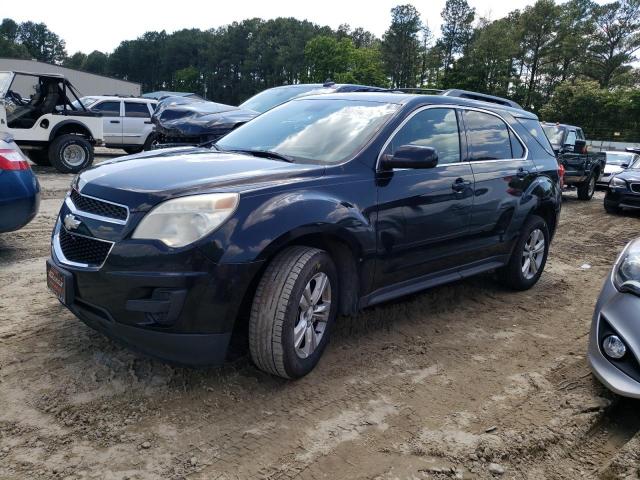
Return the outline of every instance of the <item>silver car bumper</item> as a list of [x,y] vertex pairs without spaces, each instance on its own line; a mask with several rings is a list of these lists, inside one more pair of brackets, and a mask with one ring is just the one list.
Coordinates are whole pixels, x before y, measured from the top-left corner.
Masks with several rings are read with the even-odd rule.
[[[640,398],[640,382],[624,372],[602,353],[600,343],[599,334],[602,322],[606,321],[609,325],[625,343],[628,349],[627,356],[635,357],[636,364],[640,366],[640,298],[630,293],[621,293],[615,287],[609,274],[597,302],[592,321],[588,354],[588,360],[591,368],[597,378],[610,390],[622,396],[636,398]],[[640,378],[640,371],[638,371],[636,378]]]

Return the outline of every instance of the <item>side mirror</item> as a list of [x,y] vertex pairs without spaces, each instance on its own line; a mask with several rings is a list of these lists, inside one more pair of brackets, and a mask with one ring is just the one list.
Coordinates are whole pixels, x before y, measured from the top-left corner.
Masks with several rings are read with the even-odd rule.
[[403,145],[397,149],[393,155],[384,155],[382,161],[382,167],[386,169],[405,168],[415,169],[434,168],[438,163],[438,154],[435,148],[425,146],[413,145]]
[[579,153],[587,153],[586,141],[584,140],[576,140],[574,150],[574,152]]

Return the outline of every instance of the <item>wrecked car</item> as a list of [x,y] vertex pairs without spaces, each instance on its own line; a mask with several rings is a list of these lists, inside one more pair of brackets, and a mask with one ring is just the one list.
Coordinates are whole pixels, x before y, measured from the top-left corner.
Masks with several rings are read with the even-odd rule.
[[293,98],[304,95],[366,91],[382,91],[382,88],[368,86],[328,82],[324,84],[304,84],[280,86],[265,90],[253,96],[237,107],[190,97],[168,97],[161,101],[153,114],[152,119],[158,142],[161,147],[188,145],[197,145],[217,140],[232,130],[254,118],[264,112]]

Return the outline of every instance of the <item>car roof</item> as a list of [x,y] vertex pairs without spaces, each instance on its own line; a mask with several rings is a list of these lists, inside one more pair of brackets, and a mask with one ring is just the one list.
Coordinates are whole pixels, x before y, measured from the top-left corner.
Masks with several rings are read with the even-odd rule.
[[59,79],[64,79],[65,77],[64,75],[55,73],[40,73],[21,71],[0,71],[0,73],[10,73],[23,75],[39,77],[43,77]]
[[545,121],[540,123],[545,126],[555,126],[565,128],[570,128],[583,130],[579,127],[572,125],[554,122],[547,122]]
[[117,101],[122,100],[143,103],[156,103],[157,100],[150,98],[133,97],[113,95],[87,95],[81,98],[94,98],[100,100],[110,100]]
[[507,112],[516,117],[533,119],[537,120],[537,116],[534,114],[525,110],[486,101],[450,96],[438,95],[411,94],[386,91],[378,92],[357,92],[324,94],[317,97],[313,95],[293,99],[293,101],[299,101],[316,99],[321,98],[325,100],[343,100],[364,101],[405,105],[410,105],[417,107],[424,105],[457,105],[478,108],[491,111],[500,111]]

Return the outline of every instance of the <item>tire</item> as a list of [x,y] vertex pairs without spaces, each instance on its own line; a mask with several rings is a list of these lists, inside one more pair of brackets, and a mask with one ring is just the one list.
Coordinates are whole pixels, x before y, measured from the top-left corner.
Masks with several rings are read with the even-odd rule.
[[[314,248],[299,246],[294,246],[284,250],[275,257],[267,267],[260,281],[253,300],[249,323],[249,347],[252,360],[258,368],[268,373],[288,379],[299,378],[309,373],[317,364],[327,344],[337,312],[339,287],[336,269],[331,257],[325,251]],[[328,283],[321,298],[305,312],[301,311],[301,302],[310,303],[302,298],[306,288],[310,287],[311,299],[324,278]],[[312,337],[316,339],[323,323],[324,328],[314,349],[313,341],[307,341]],[[300,333],[297,348],[294,344],[294,334],[296,330]],[[316,308],[318,314],[308,316]],[[329,300],[328,313],[326,306]],[[324,310],[319,312],[324,304]]]
[[591,200],[595,192],[596,182],[596,175],[591,174],[586,181],[578,185],[577,188],[578,199],[584,201]]
[[30,160],[34,163],[39,166],[50,166],[51,164],[48,153],[47,149],[36,149],[32,150],[28,150],[28,155]]
[[[545,267],[549,249],[550,237],[547,224],[542,218],[536,215],[531,215],[524,225],[520,236],[516,243],[508,264],[504,267],[498,270],[498,278],[503,285],[515,290],[525,290],[529,289],[535,285],[539,279]],[[533,237],[535,231],[541,232],[544,242],[541,252],[542,258],[536,257],[535,266],[536,264],[535,274],[530,267],[525,275],[525,254]],[[529,257],[529,265],[531,265],[531,257]]]
[[122,149],[128,154],[135,154],[139,153],[143,150],[142,147],[127,147]]
[[67,134],[58,137],[54,139],[49,148],[49,158],[53,166],[62,173],[77,173],[87,168],[92,164],[94,157],[94,153],[93,146],[86,138],[79,135]]
[[612,214],[618,214],[621,212],[621,208],[618,203],[612,202],[605,197],[604,202],[604,208],[607,213]]
[[157,144],[157,135],[154,133],[150,133],[145,142],[143,146],[142,150],[145,151],[153,150]]

